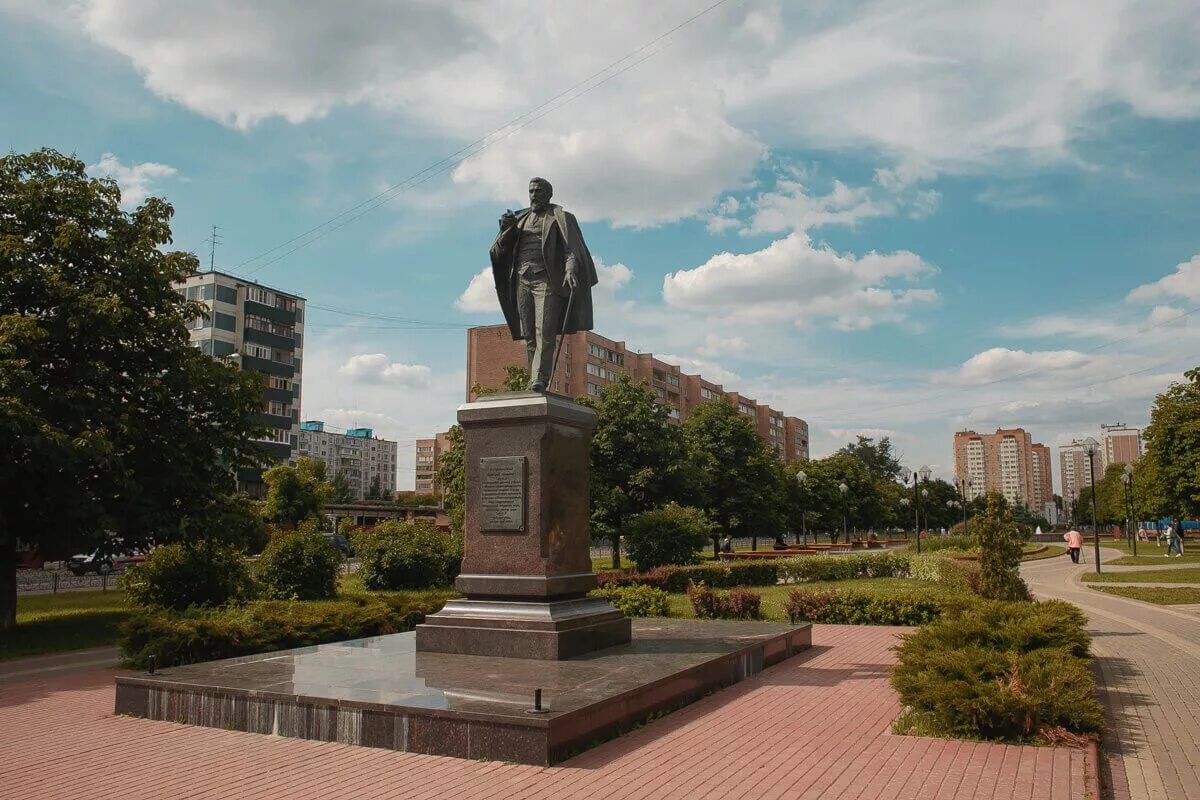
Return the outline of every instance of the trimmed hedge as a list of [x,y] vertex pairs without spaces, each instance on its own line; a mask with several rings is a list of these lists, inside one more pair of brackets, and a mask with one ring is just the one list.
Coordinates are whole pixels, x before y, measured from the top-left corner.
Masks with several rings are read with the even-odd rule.
[[952,536],[933,536],[922,539],[921,548],[923,553],[932,553],[946,550],[971,551],[978,552],[979,544],[978,538],[974,535],[966,536],[950,535]]
[[771,586],[780,582],[799,583],[881,577],[907,577],[909,573],[909,554],[901,552],[876,552],[837,556],[803,556],[773,560],[738,562],[717,562],[693,566],[665,567],[639,572],[609,571],[598,573],[599,587],[643,585],[661,589],[670,593],[685,593],[689,584],[702,582],[713,588],[731,588],[739,586]]
[[946,612],[973,602],[972,598],[953,591],[901,590],[883,593],[850,589],[830,590],[797,589],[790,591],[784,607],[790,621],[794,624],[801,622],[836,624],[916,626],[927,624]]
[[591,592],[590,596],[605,598],[627,617],[670,617],[669,595],[664,590],[642,585],[633,585],[598,589]]
[[878,552],[837,556],[808,556],[780,562],[778,568],[779,578],[785,583],[801,583],[859,579],[864,578],[904,578],[910,576],[910,554],[903,552]]
[[1084,629],[1085,618],[1077,608],[1062,601],[1039,602],[981,601],[945,617],[905,637],[896,650],[900,659],[891,679],[907,709],[895,723],[895,732],[1017,742],[1057,740],[1064,730],[1075,735],[1097,735],[1103,728],[1104,710],[1095,697],[1095,683],[1088,659],[1089,639]]
[[703,582],[714,588],[729,588],[745,585],[775,585],[779,578],[777,562],[719,563],[680,567],[663,567],[643,572],[628,572],[610,571],[602,572],[597,575],[600,588],[639,585],[650,586],[671,593],[684,593],[691,582]]
[[717,592],[708,587],[704,582],[689,584],[686,592],[697,619],[735,619],[754,620],[761,619],[761,595],[744,587],[737,587],[727,592]]
[[981,571],[978,561],[960,560],[944,551],[930,554],[910,555],[910,578],[931,582],[950,588],[967,591],[976,594],[980,593]]
[[411,630],[455,595],[449,592],[423,592],[349,596],[331,601],[256,601],[243,606],[204,610],[195,608],[180,612],[162,610],[137,612],[123,625],[120,645],[125,664],[133,668],[148,668],[152,655],[158,668],[240,656]]

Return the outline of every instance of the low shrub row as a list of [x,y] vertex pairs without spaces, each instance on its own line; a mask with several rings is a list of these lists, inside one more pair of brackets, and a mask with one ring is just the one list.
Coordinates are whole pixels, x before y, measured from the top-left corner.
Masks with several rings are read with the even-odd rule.
[[971,597],[953,591],[903,590],[880,593],[850,589],[830,590],[796,589],[789,592],[785,605],[785,611],[791,623],[808,622],[834,624],[915,626],[931,622],[945,612],[973,602]]
[[978,594],[980,588],[981,574],[979,562],[958,560],[944,551],[932,553],[913,554],[910,558],[910,577],[917,580],[927,581],[947,588],[956,589]]
[[669,617],[669,594],[661,589],[643,585],[631,585],[629,586],[615,586],[595,590],[589,595],[606,599],[627,617]]
[[253,654],[336,641],[407,631],[441,608],[453,595],[450,591],[347,596],[338,600],[301,602],[279,601],[257,601],[238,606],[208,609],[191,608],[185,611],[139,610],[123,625],[120,646],[125,663],[132,668],[148,668],[152,656],[157,666],[164,667]]
[[642,572],[605,571],[597,575],[600,588],[640,585],[661,589],[670,593],[681,593],[686,591],[689,584],[703,582],[714,588],[729,588],[748,585],[775,585],[779,579],[778,562],[716,563],[692,566],[662,567]]
[[730,588],[738,586],[771,586],[780,582],[797,583],[883,577],[908,577],[910,555],[902,552],[877,552],[838,556],[805,556],[766,561],[720,562],[691,566],[664,567],[638,572],[607,571],[597,574],[600,588],[636,585],[650,586],[672,593],[684,593],[690,583],[704,583],[713,588]]
[[921,542],[922,553],[932,553],[947,550],[970,551],[977,551],[979,547],[979,542],[976,536],[953,535],[944,537],[936,536],[923,538]]
[[910,554],[903,552],[880,552],[876,553],[854,554],[840,556],[809,556],[781,561],[778,565],[778,577],[785,583],[802,583],[871,578],[902,578],[910,576]]
[[1041,602],[975,601],[906,636],[896,650],[899,659],[891,680],[906,708],[893,727],[900,733],[1020,742],[1061,740],[1063,731],[1076,735],[1095,735],[1103,727],[1103,709],[1095,697],[1095,683],[1088,659],[1089,639],[1084,629],[1085,618],[1077,608],[1064,601]]
[[692,583],[687,587],[687,595],[697,619],[735,619],[754,620],[761,619],[761,595],[744,587],[738,587],[726,592],[714,591],[702,581],[698,584]]

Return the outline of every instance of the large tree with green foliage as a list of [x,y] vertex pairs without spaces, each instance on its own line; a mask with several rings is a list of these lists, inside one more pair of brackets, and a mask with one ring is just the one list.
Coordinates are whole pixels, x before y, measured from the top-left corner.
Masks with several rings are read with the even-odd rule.
[[48,150],[0,157],[0,487],[0,631],[15,627],[15,558],[17,539],[54,556],[76,549],[169,540],[186,535],[185,518],[203,515],[210,504],[235,490],[234,471],[261,464],[262,452],[254,443],[250,415],[262,409],[260,378],[222,364],[189,345],[186,321],[204,314],[203,305],[185,300],[171,285],[197,268],[195,256],[161,249],[170,242],[171,205],[151,197],[130,214],[120,210],[120,190],[113,180],[88,178],[83,161]]
[[578,402],[593,409],[596,419],[591,441],[590,464],[591,524],[593,537],[612,541],[614,569],[620,567],[620,536],[629,518],[651,510],[680,495],[689,476],[679,429],[668,422],[668,407],[655,402],[652,392],[643,384],[634,384],[628,375],[622,373],[617,381],[605,386],[597,397],[580,397]]
[[875,480],[884,481],[894,481],[900,476],[902,468],[899,459],[893,452],[889,436],[883,436],[877,443],[874,438],[858,435],[855,442],[843,446],[837,453],[852,456],[859,460]]
[[351,486],[347,475],[344,471],[338,470],[334,475],[330,482],[332,489],[330,502],[337,503],[351,503],[356,499],[355,494]]
[[[836,541],[845,529],[848,538],[851,531],[878,525],[884,514],[878,483],[858,457],[839,451],[830,457],[807,461],[803,467],[807,474],[806,487],[812,502],[812,512],[809,516],[811,528],[816,527],[829,533],[831,541]],[[844,494],[839,487],[844,484],[848,487]]]
[[[753,422],[726,403],[715,400],[696,407],[681,426],[688,460],[697,471],[697,485],[682,502],[705,509],[720,531],[736,536],[771,535],[783,529],[784,524],[781,491],[782,478],[775,456],[758,436]],[[714,553],[718,548],[718,536],[714,534]]]
[[265,520],[287,529],[296,529],[301,522],[318,516],[333,494],[333,486],[326,479],[326,466],[324,462],[308,457],[299,457],[294,467],[286,464],[277,464],[263,474],[263,480],[268,488],[262,511]]
[[465,512],[465,443],[462,427],[454,424],[447,433],[448,448],[439,456],[436,482],[443,492],[444,506],[450,518],[452,528],[458,533],[462,534]]
[[1157,475],[1159,487],[1166,512],[1195,518],[1200,516],[1200,367],[1185,372],[1185,381],[1174,383],[1164,392],[1158,395],[1152,408],[1150,425],[1145,430],[1146,453],[1143,459]]

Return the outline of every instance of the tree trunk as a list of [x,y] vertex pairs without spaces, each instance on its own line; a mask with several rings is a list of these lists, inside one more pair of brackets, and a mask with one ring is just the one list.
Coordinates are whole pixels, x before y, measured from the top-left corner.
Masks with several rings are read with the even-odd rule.
[[757,539],[758,537],[756,535],[752,537],[752,551],[757,551]]
[[714,559],[720,561],[720,554],[719,537],[715,535],[713,537]]
[[15,537],[4,533],[0,535],[0,633],[16,630],[17,583],[16,578],[16,544]]
[[614,570],[621,568],[620,549],[620,537],[618,534],[614,534],[611,539],[612,543],[612,566]]

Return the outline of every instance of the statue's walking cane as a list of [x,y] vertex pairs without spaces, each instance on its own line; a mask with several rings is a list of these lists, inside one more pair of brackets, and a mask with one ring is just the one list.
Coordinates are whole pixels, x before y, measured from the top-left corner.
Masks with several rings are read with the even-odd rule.
[[558,359],[560,355],[573,302],[575,292],[575,288],[571,287],[567,305],[564,312],[559,334],[554,358],[552,364],[552,369],[548,381],[552,381],[556,368]]

